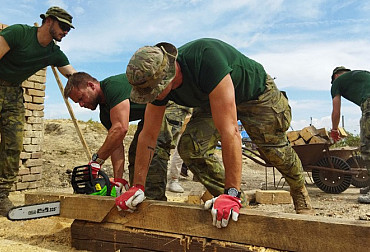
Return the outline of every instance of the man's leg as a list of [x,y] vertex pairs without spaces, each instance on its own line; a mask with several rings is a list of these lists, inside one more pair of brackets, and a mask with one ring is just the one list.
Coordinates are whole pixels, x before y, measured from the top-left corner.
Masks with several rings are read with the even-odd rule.
[[284,94],[277,89],[271,77],[266,80],[267,88],[265,92],[258,99],[240,104],[237,107],[239,116],[248,134],[252,140],[258,147],[259,152],[266,158],[268,162],[275,166],[282,174],[289,185],[291,194],[295,207],[296,213],[303,213],[312,214],[312,210],[311,203],[304,182],[303,170],[301,162],[298,156],[289,143],[286,136],[286,132],[289,127],[291,119],[291,111],[287,99]]
[[186,128],[179,141],[178,150],[181,157],[188,168],[213,196],[218,196],[224,192],[224,181],[225,175],[223,166],[220,160],[213,154],[220,139],[220,136],[215,126],[209,109],[205,109],[195,108],[193,114]]
[[1,132],[0,155],[0,215],[6,216],[8,211],[14,206],[8,198],[10,190],[15,181],[18,174],[19,168],[20,153],[23,147],[23,131],[25,120],[25,111],[23,103],[23,93],[21,88],[9,87],[0,87],[0,128]]
[[[369,98],[362,104],[361,108],[362,112],[362,116],[360,122],[360,146],[361,156],[367,169],[368,175],[370,178],[370,98]],[[361,192],[366,195],[361,195],[358,199],[359,203],[369,204],[370,202],[370,185],[369,185],[364,188],[361,188],[360,192]]]

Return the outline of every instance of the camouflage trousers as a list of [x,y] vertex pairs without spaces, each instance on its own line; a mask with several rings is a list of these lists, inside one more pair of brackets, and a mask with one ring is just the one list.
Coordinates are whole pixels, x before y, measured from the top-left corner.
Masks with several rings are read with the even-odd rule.
[[25,120],[25,110],[23,102],[23,91],[21,87],[10,87],[0,86],[0,130],[1,134],[0,153],[0,190],[4,191],[9,191],[16,179],[19,169],[20,154],[23,147],[23,132]]
[[[287,98],[284,93],[279,91],[269,75],[266,81],[266,91],[257,98],[259,99],[241,103],[237,105],[238,118],[242,123],[248,134],[266,160],[278,169],[292,189],[298,189],[304,185],[303,167],[299,158],[288,142],[286,132],[290,126],[291,116],[291,111]],[[186,165],[209,191],[212,195],[217,196],[224,192],[224,169],[219,159],[213,154],[218,142],[221,138],[213,122],[209,108],[195,108],[192,117],[180,139],[178,149],[181,157]]]
[[360,121],[360,148],[361,156],[363,159],[367,168],[367,171],[370,176],[370,99],[369,97],[366,101],[361,104],[361,108],[362,114]]
[[[176,141],[181,130],[184,119],[189,112],[189,108],[178,105],[174,103],[171,103],[167,106],[161,127],[161,130],[158,137],[154,155],[148,171],[145,187],[145,194],[148,199],[162,200],[166,201],[167,199],[165,195],[167,182],[167,168],[170,155],[170,151],[176,147]],[[132,184],[134,175],[134,168],[137,144],[139,134],[143,128],[144,120],[141,120],[138,124],[136,132],[129,148],[129,176],[130,184]]]

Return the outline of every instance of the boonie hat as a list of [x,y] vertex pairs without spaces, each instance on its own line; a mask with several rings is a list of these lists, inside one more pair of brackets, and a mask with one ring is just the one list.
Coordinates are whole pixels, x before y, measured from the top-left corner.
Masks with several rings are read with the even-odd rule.
[[145,104],[154,101],[159,94],[165,89],[175,76],[176,71],[175,68],[175,64],[178,52],[175,46],[169,43],[162,42],[152,46],[145,46],[137,50],[131,58],[127,66],[126,73],[128,80],[132,87],[130,98],[135,103]]
[[350,71],[352,70],[345,68],[347,67],[341,66],[337,66],[339,67],[334,68],[331,78],[331,84],[334,80],[334,76],[337,72],[342,71]]
[[47,18],[48,16],[52,16],[56,18],[59,21],[68,24],[71,28],[75,28],[74,27],[72,24],[72,20],[73,18],[68,12],[61,8],[56,6],[52,6],[54,7],[50,7],[47,11],[46,14],[42,14],[39,16],[43,19]]

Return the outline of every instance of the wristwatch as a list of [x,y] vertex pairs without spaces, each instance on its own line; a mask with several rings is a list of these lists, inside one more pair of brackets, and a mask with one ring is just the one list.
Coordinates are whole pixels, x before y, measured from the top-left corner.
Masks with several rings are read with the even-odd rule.
[[91,160],[98,163],[98,164],[103,165],[105,161],[104,159],[99,158],[97,153],[94,153],[92,156]]
[[225,189],[224,194],[230,195],[231,196],[240,198],[241,195],[241,191],[239,191],[235,188],[227,188],[229,189]]

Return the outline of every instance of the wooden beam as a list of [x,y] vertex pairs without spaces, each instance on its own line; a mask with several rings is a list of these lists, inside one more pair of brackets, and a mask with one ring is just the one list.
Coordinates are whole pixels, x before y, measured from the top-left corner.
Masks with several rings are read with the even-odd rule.
[[99,252],[104,251],[128,251],[132,252],[139,251],[204,251],[208,252],[239,251],[257,251],[255,246],[212,240],[206,238],[194,237],[183,235],[160,232],[156,232],[137,229],[132,229],[126,228],[121,225],[113,223],[97,223],[75,220],[71,226],[72,246],[77,249],[82,250],[86,250]]
[[[270,212],[259,211],[243,208],[240,214],[238,222],[230,221],[229,226],[223,229],[218,229],[212,225],[212,218],[209,210],[203,210],[201,206],[176,203],[153,201],[144,201],[134,213],[119,212],[114,205],[114,199],[110,197],[78,195],[61,195],[61,216],[64,217],[95,222],[97,226],[112,222],[123,228],[135,230],[137,229],[156,232],[161,232],[235,243],[267,247],[283,250],[298,251],[320,251],[324,248],[328,251],[366,251],[370,246],[370,222],[354,221],[324,217]],[[48,194],[39,194],[38,198],[26,193],[26,203],[36,203],[35,198],[47,200]],[[55,200],[55,194],[50,196]]]

